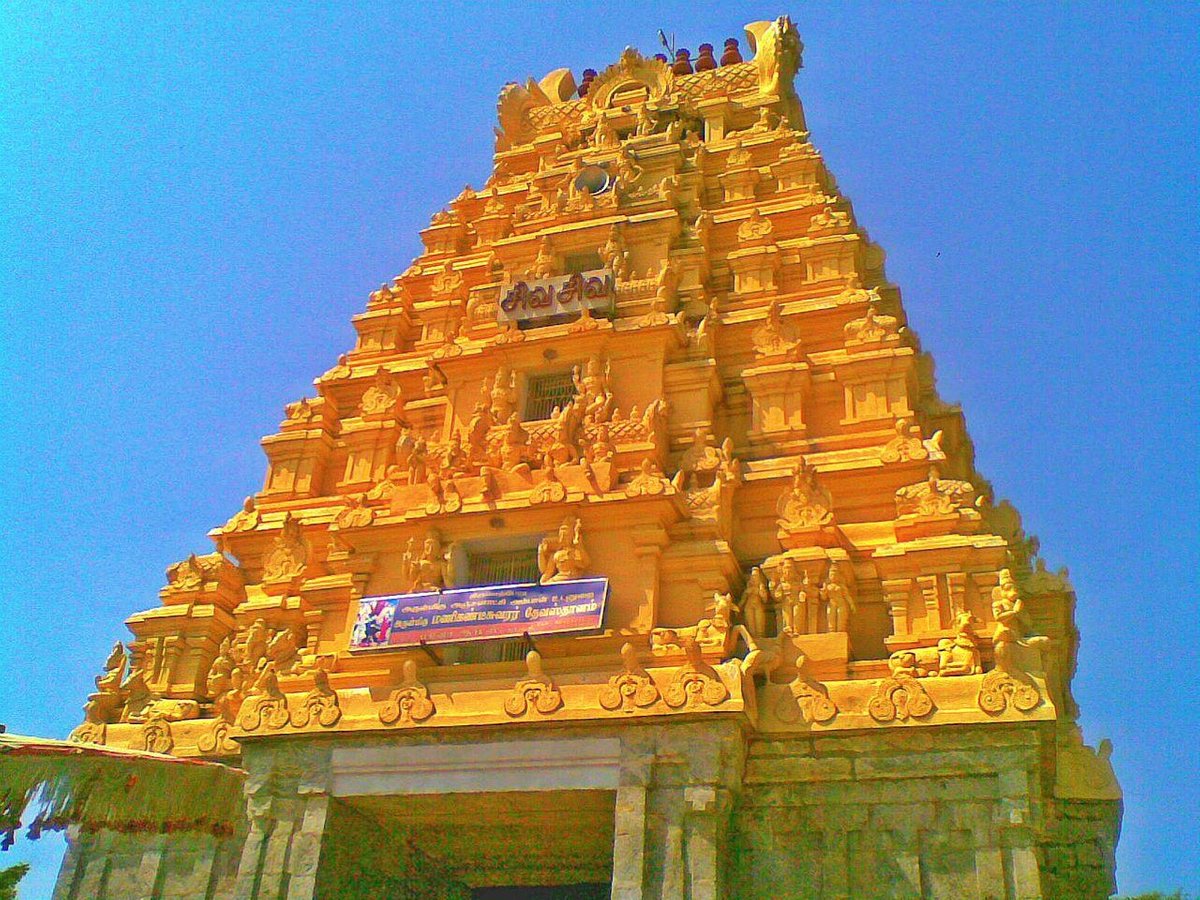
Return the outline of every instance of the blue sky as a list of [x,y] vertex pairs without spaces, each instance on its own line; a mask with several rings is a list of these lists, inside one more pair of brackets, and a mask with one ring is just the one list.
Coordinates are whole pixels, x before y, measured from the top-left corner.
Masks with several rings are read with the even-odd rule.
[[[489,172],[495,96],[503,83],[563,66],[604,68],[628,44],[652,54],[661,27],[688,47],[741,35],[742,24],[790,11],[807,46],[798,85],[813,135],[864,225],[888,253],[888,276],[900,285],[912,324],[936,359],[942,396],[964,405],[982,473],[1021,510],[1052,566],[1068,565],[1078,593],[1082,645],[1076,685],[1088,741],[1111,736],[1127,800],[1118,871],[1122,891],[1200,887],[1194,816],[1200,805],[1200,680],[1197,676],[1197,441],[1198,7],[1194,4],[804,4],[791,9],[738,3],[238,5],[16,2],[0,13],[0,405],[4,538],[0,543],[0,716],[12,732],[63,736],[77,721],[92,679],[129,613],[155,605],[167,564],[208,548],[204,534],[262,484],[261,436],[276,430],[284,403],[311,393],[311,381],[352,344],[351,314],[418,252],[417,229],[468,181],[479,187]],[[0,862],[36,861],[23,898],[49,896],[56,845],[22,842]]]

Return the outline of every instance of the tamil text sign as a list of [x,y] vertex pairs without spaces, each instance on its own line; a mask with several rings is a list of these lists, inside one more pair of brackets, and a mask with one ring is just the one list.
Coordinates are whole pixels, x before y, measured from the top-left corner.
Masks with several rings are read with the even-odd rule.
[[518,584],[454,589],[438,592],[362,597],[351,640],[351,649],[417,646],[422,643],[458,642],[599,629],[602,623],[608,585],[606,578],[567,581],[549,584]]
[[615,307],[615,284],[611,271],[600,269],[553,278],[534,280],[524,280],[503,286],[498,307],[498,321],[503,322],[542,318],[571,313],[579,313],[586,309],[608,313]]

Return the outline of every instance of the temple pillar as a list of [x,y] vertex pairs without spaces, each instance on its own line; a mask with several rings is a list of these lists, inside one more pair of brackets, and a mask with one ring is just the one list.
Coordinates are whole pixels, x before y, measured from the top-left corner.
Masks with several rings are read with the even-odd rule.
[[733,793],[727,789],[706,785],[696,785],[684,789],[685,818],[684,843],[687,893],[690,900],[720,900],[728,895],[726,889],[727,880],[724,862],[727,855],[726,849],[729,838],[729,824]]
[[643,728],[622,740],[621,773],[616,799],[612,897],[616,900],[720,900],[733,896],[729,889],[728,870],[731,814],[745,756],[744,739],[732,721],[680,726]]
[[307,900],[316,896],[316,880],[329,803],[330,753],[328,749],[303,744],[267,748],[247,742],[244,752],[244,764],[249,774],[246,785],[247,811],[250,827],[242,852],[235,883],[234,896],[237,900]]
[[615,801],[612,890],[612,900],[640,900],[644,895],[647,870],[648,806],[648,790],[652,775],[653,749],[634,739],[622,740],[619,780]]

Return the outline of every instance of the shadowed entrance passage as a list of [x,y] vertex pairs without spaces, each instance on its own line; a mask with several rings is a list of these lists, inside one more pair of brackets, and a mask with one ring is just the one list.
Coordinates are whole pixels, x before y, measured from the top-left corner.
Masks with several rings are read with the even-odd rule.
[[535,900],[570,900],[609,896],[612,874],[615,792],[601,790],[544,791],[346,797],[345,802],[362,816],[378,822],[383,832],[400,836],[406,845],[418,850],[449,878],[472,889],[472,897],[495,900],[520,897]]
[[472,900],[609,900],[611,887],[607,884],[579,884],[573,885],[538,887],[504,887],[475,889],[472,893]]

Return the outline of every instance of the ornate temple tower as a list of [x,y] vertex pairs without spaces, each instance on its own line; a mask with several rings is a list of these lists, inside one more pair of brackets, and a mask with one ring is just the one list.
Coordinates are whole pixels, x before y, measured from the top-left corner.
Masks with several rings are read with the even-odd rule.
[[129,618],[133,640],[112,654],[73,740],[225,761],[247,770],[247,824],[233,836],[77,832],[58,887],[61,896],[485,896],[498,885],[575,885],[576,895],[635,898],[1108,896],[1121,800],[1106,754],[1083,746],[1070,689],[1077,643],[1070,583],[1046,568],[1015,512],[976,470],[961,410],[938,399],[932,370],[872,243],[811,142],[793,84],[803,46],[787,18],[749,25],[750,62],[734,40],[668,61],[627,50],[612,67],[576,78],[566,69],[501,91],[493,173],[480,191],[467,187],[420,232],[425,251],[354,316],[358,339],[263,443],[269,463],[264,487],[211,536],[217,551],[172,565],[158,607]]

